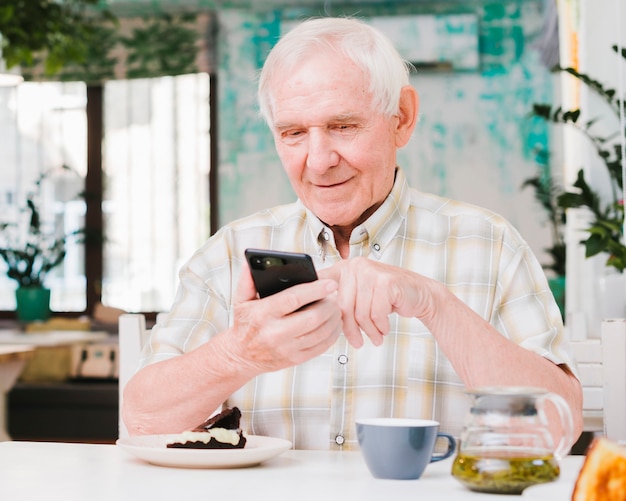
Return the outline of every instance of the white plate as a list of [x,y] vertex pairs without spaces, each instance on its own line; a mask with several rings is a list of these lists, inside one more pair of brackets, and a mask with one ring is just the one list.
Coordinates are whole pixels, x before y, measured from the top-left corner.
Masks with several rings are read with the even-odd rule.
[[573,485],[571,482],[561,481],[556,481],[532,486],[525,489],[522,494],[522,498],[534,501],[546,501],[567,500],[571,499]]
[[291,442],[283,439],[263,436],[246,436],[247,442],[243,449],[189,449],[167,448],[166,444],[174,441],[180,435],[145,435],[118,439],[116,443],[120,448],[140,459],[155,465],[186,468],[233,468],[253,466],[278,455],[291,448]]

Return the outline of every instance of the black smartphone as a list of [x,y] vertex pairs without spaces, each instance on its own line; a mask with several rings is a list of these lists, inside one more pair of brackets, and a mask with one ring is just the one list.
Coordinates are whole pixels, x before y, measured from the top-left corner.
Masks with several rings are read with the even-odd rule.
[[248,262],[253,280],[258,293],[261,298],[271,295],[297,284],[311,282],[318,279],[312,259],[308,254],[256,249],[245,249],[245,255]]

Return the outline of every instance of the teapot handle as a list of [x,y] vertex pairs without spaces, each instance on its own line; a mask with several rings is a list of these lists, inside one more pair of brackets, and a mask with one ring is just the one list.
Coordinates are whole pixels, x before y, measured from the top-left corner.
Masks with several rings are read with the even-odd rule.
[[554,452],[554,455],[557,460],[560,460],[566,456],[569,452],[574,440],[573,434],[574,430],[572,414],[570,409],[564,398],[557,394],[553,393],[548,393],[543,396],[542,400],[549,400],[553,403],[557,410],[561,421],[563,434]]

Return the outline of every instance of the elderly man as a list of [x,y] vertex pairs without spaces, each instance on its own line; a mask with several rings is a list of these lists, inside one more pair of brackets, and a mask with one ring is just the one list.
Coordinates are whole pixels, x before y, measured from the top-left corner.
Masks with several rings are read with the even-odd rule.
[[[418,95],[409,84],[408,68],[386,37],[359,20],[326,18],[303,22],[282,38],[267,57],[259,82],[259,107],[273,134],[278,155],[298,198],[297,202],[264,211],[222,227],[181,269],[178,294],[166,321],[156,326],[144,351],[144,365],[125,388],[124,420],[131,434],[173,433],[194,427],[221,405],[240,407],[248,432],[291,439],[295,448],[349,448],[356,443],[354,420],[360,417],[388,416],[430,418],[440,421],[442,429],[458,435],[469,403],[463,392],[469,387],[507,385],[543,387],[564,397],[572,411],[577,436],[581,428],[581,389],[568,351],[559,312],[540,265],[519,233],[500,216],[484,209],[410,189],[396,159],[397,149],[407,144],[417,121]],[[304,252],[313,257],[320,279],[259,300],[243,255],[248,247]],[[560,435],[558,420],[552,415],[552,433]]]

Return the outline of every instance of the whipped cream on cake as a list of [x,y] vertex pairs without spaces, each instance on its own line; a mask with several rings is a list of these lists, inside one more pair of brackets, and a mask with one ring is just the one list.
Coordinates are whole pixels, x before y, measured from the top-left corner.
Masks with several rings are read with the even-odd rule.
[[168,448],[223,449],[243,448],[246,443],[246,439],[240,427],[241,412],[236,406],[231,409],[226,409],[220,413],[210,418],[192,430],[186,431],[180,434],[171,442],[167,444]]

